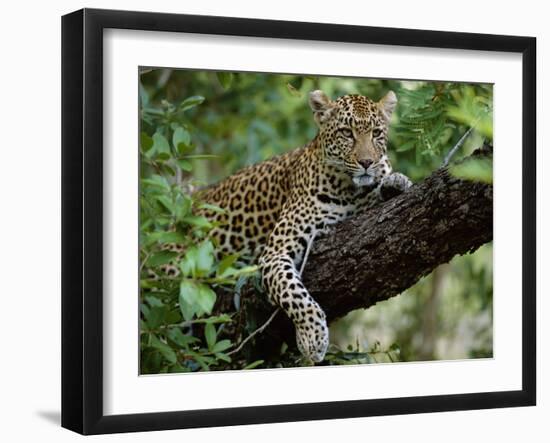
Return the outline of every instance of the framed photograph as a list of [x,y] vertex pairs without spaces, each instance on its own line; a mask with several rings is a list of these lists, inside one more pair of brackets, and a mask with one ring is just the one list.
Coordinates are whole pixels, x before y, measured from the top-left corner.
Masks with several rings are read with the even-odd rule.
[[217,17],[84,9],[64,16],[62,22],[62,283],[62,426],[83,434],[93,434],[535,405],[536,400],[535,305],[536,216],[535,153],[536,109],[535,38]]

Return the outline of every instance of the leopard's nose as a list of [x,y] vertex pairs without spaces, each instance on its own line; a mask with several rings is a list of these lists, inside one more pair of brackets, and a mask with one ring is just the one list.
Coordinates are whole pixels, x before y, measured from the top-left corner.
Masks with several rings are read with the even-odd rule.
[[360,160],[358,161],[361,166],[366,170],[373,164],[373,160],[367,159],[365,160]]

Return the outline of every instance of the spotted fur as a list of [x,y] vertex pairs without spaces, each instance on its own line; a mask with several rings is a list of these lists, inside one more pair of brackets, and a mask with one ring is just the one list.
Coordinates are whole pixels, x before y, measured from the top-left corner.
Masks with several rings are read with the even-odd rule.
[[301,270],[307,259],[307,254],[316,236],[333,224],[406,190],[412,183],[402,174],[393,171],[386,153],[388,127],[397,99],[391,90],[378,103],[360,95],[347,95],[332,101],[321,90],[310,93],[309,101],[318,129],[318,135],[305,146],[244,169],[200,193],[200,199],[224,208],[226,212],[222,214],[204,210],[203,214],[219,223],[211,232],[222,253],[239,252],[257,261],[261,269],[263,286],[271,303],[282,308],[295,325],[297,346],[303,355],[314,362],[322,361],[328,347],[329,335],[325,313],[322,308],[312,297],[301,281]]

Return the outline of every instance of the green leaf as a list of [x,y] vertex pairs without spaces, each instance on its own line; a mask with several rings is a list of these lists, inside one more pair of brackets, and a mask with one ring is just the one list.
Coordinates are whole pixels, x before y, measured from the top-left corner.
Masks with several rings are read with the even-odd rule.
[[417,140],[415,139],[411,139],[396,148],[396,151],[399,152],[404,152],[409,150],[415,147]]
[[207,240],[200,244],[197,250],[197,258],[196,265],[197,275],[201,276],[208,275],[211,271],[213,267],[214,263],[214,248],[212,242]]
[[191,142],[191,137],[188,131],[184,127],[178,126],[174,131],[172,139],[173,145],[176,150],[181,153],[188,151],[189,146]]
[[170,346],[165,343],[161,341],[153,334],[151,334],[151,346],[158,350],[166,360],[173,364],[177,362],[177,357],[175,353]]
[[204,217],[200,216],[186,216],[188,217],[184,217],[181,221],[199,228],[205,228],[209,229],[212,228],[212,225],[208,219]]
[[178,197],[176,201],[176,216],[178,221],[180,221],[189,214],[192,205],[192,201],[190,197],[186,195],[185,195]]
[[165,163],[160,165],[162,171],[165,175],[170,177],[174,177],[176,174],[175,170],[170,166],[167,164]]
[[214,305],[216,300],[216,294],[209,286],[203,283],[198,283],[188,279],[184,279],[180,284],[180,291],[179,295],[180,309],[185,320],[190,321],[194,315],[201,316],[205,314],[211,314]]
[[150,306],[153,307],[161,307],[165,305],[156,297],[151,295],[147,296],[146,295],[145,299]]
[[153,142],[153,146],[152,146],[154,153],[159,154],[164,153],[169,155],[170,153],[170,148],[169,144],[167,140],[163,135],[158,132],[156,132],[153,136],[152,138]]
[[189,160],[182,159],[178,159],[177,162],[178,166],[183,170],[188,172],[192,171],[193,168],[191,162],[187,161]]
[[142,362],[141,369],[143,374],[156,374],[160,371],[162,362],[162,356],[160,352],[153,348],[147,347],[142,354]]
[[188,248],[183,259],[180,263],[180,269],[184,276],[195,276],[198,258],[198,250],[196,246],[193,246]]
[[209,350],[214,352],[216,351],[213,351],[214,346],[216,343],[216,331],[215,327],[212,323],[208,323],[205,327],[204,332],[206,340],[207,345]]
[[170,231],[158,231],[147,235],[145,242],[144,240],[145,245],[149,245],[155,242],[162,243],[160,244],[169,243],[185,243],[186,237],[182,234],[178,232]]
[[227,255],[219,262],[218,266],[217,275],[219,276],[223,275],[226,270],[234,264],[239,257],[240,255],[236,253],[236,254]]
[[211,358],[194,353],[193,356],[194,358],[204,371],[210,371],[209,366],[212,362]]
[[237,271],[237,269],[231,266],[229,266],[222,272],[218,272],[216,276],[219,279],[223,281],[232,282],[235,280],[235,274]]
[[173,342],[182,347],[185,348],[199,341],[197,338],[190,335],[186,335],[182,333],[182,331],[178,328],[170,328],[167,335]]
[[246,369],[251,369],[255,368],[260,365],[264,363],[264,360],[257,360],[253,362],[244,367],[243,369],[248,370]]
[[164,116],[164,111],[156,108],[150,107],[144,107],[142,110],[144,113],[157,116],[159,117]]
[[231,358],[229,355],[222,353],[215,353],[215,357],[219,359],[220,360],[224,361],[228,363],[231,363]]
[[189,368],[182,366],[178,364],[175,364],[169,368],[169,372],[172,373],[184,373],[192,371]]
[[250,266],[246,266],[239,269],[237,269],[230,267],[226,269],[223,273],[220,273],[219,277],[225,278],[230,277],[235,278],[243,276],[247,276],[255,273],[259,270],[257,265],[252,265]]
[[[165,317],[165,324],[170,325],[181,323],[183,319],[182,318],[180,310],[177,307],[173,306],[173,309],[168,312],[167,313]],[[175,295],[172,290],[170,296]]]
[[140,137],[140,143],[142,151],[145,152],[149,151],[152,147],[154,143],[152,138],[148,136],[148,134],[144,132],[141,132]]
[[157,307],[159,306],[155,306],[150,309],[146,319],[148,327],[153,330],[158,328],[162,324],[164,323],[165,316],[167,312],[166,306]]
[[140,310],[144,317],[146,318],[149,316],[150,312],[150,307],[145,304],[141,303],[140,306]]
[[142,107],[146,107],[149,103],[149,96],[141,81],[139,83],[139,96],[141,101],[141,105]]
[[197,312],[198,304],[198,300],[200,296],[199,288],[194,281],[187,279],[181,280],[180,287],[179,299],[180,309],[183,317],[186,321],[190,321],[194,316]]
[[225,339],[215,343],[215,344],[211,350],[213,351],[211,352],[217,353],[222,352],[228,349],[232,346],[232,344],[230,340]]
[[214,291],[206,284],[200,283],[198,286],[199,292],[198,305],[200,309],[199,311],[199,315],[207,314],[211,314],[213,308],[216,300],[216,295]]
[[165,208],[170,212],[168,213],[173,213],[174,211],[174,207],[172,199],[165,195],[161,195],[156,197],[156,200]]
[[165,178],[159,175],[153,175],[149,178],[143,179],[141,181],[142,185],[146,185],[155,187],[166,192],[170,192],[170,186]]
[[487,159],[469,158],[458,164],[453,164],[449,169],[450,172],[454,177],[466,180],[492,184],[493,180],[493,171],[492,162]]
[[170,262],[179,255],[177,252],[169,251],[161,251],[151,255],[147,261],[147,265],[151,267],[156,267],[161,266]]
[[233,73],[229,72],[217,72],[216,74],[219,82],[222,87],[226,90],[230,88],[233,78]]
[[180,109],[181,111],[185,111],[203,103],[205,99],[203,96],[197,96],[199,95],[195,96],[192,96],[185,99],[180,105]]
[[217,213],[223,214],[227,212],[225,209],[215,205],[207,203],[200,203],[198,206],[199,209],[207,209],[213,211]]

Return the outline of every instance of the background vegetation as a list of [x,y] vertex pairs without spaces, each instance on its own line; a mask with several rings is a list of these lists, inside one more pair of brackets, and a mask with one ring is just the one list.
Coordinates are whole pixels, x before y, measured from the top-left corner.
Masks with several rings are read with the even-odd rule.
[[[447,152],[469,128],[475,127],[456,157],[467,155],[485,140],[492,141],[492,85],[304,76],[192,71],[164,69],[143,69],[140,75],[140,151],[141,155],[140,236],[142,266],[140,300],[141,373],[150,373],[249,368],[274,366],[273,361],[245,361],[232,352],[238,345],[227,338],[235,312],[239,310],[239,290],[248,278],[253,278],[257,269],[234,255],[217,260],[208,233],[212,226],[208,220],[193,214],[193,209],[205,204],[193,199],[191,192],[198,186],[213,183],[246,165],[255,163],[305,144],[315,136],[316,131],[307,102],[307,92],[320,88],[333,98],[350,93],[359,93],[377,100],[390,89],[396,91],[399,101],[390,132],[389,149],[393,166],[417,182],[440,166]],[[355,311],[331,325],[331,345],[326,364],[339,364],[486,357],[492,356],[492,245],[488,244],[469,256],[457,257],[449,264],[442,266],[401,295],[366,310]],[[177,263],[182,273],[176,278],[169,274],[154,282],[147,273],[172,260],[177,254],[164,247],[173,242],[185,245],[185,256]],[[452,171],[455,175],[474,180],[492,181],[491,164],[470,161]],[[234,295],[232,310],[214,316],[217,293],[221,287]],[[284,346],[281,354],[293,352]]]

